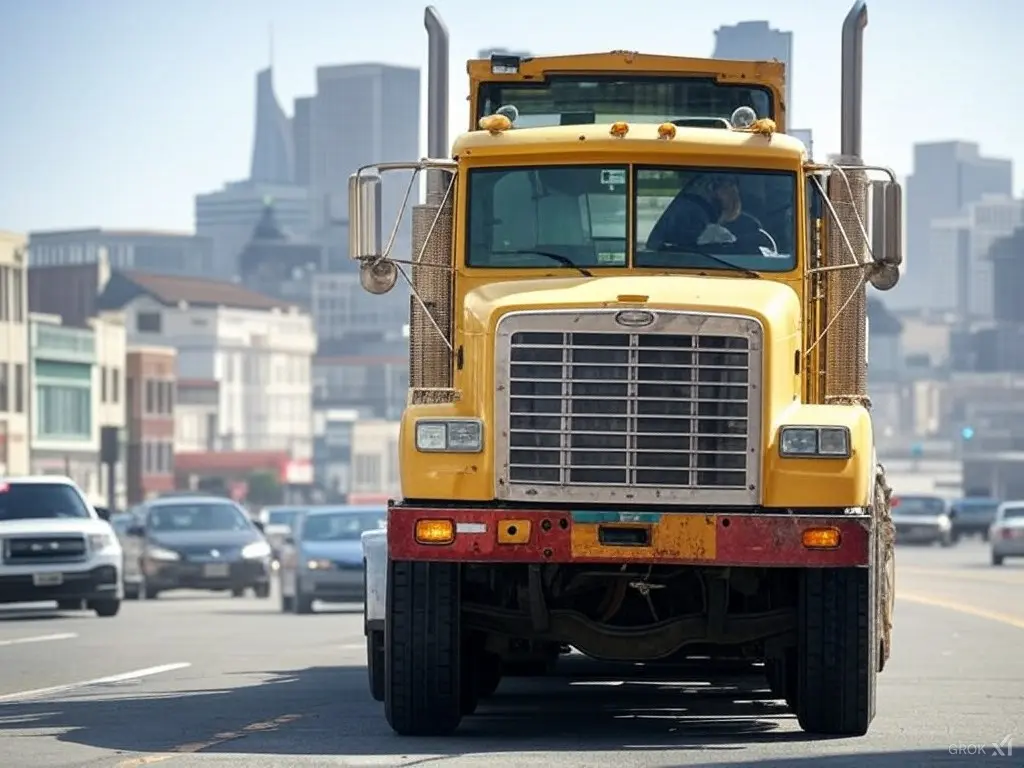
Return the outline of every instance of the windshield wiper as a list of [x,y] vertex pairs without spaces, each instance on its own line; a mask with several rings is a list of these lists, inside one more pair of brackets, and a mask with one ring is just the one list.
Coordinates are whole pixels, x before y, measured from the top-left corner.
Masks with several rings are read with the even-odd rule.
[[695,255],[705,257],[729,269],[738,271],[749,277],[759,279],[763,276],[755,271],[746,267],[734,264],[719,256],[702,249],[686,246],[681,246],[671,243],[664,243],[655,251],[663,253],[666,252],[677,253],[682,256],[687,255]]
[[585,268],[576,264],[572,259],[564,255],[542,250],[528,249],[515,249],[507,250],[491,251],[492,255],[537,255],[548,258],[561,264],[575,269],[588,278],[594,276]]

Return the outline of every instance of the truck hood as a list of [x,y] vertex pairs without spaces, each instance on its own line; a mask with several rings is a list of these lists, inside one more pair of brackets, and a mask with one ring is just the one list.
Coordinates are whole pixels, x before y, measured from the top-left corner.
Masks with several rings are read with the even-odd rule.
[[766,329],[783,336],[800,333],[800,309],[797,294],[787,285],[773,280],[672,274],[645,274],[616,276],[551,278],[491,283],[468,291],[464,305],[464,327],[467,335],[489,335],[502,315],[509,311],[527,309],[620,308],[637,305],[641,301],[637,297],[647,297],[641,304],[650,309],[680,309],[698,312],[743,314],[760,320]]

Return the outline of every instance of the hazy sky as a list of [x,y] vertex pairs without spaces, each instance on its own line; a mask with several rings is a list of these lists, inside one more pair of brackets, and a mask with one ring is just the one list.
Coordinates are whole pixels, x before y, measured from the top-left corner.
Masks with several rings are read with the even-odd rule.
[[[279,99],[290,115],[292,98],[313,93],[316,65],[370,61],[426,66],[423,2],[405,0],[0,0],[0,88],[6,109],[0,128],[0,228],[19,230],[89,226],[192,229],[194,195],[247,176],[253,129],[254,75],[269,60],[268,29],[273,25],[275,82]],[[912,142],[961,138],[980,142],[984,154],[1014,158],[1018,167],[1014,188],[1021,192],[1024,143],[1021,139],[1020,29],[1024,29],[1024,7],[1008,0],[869,0],[865,71],[864,155],[871,162],[893,166],[901,175],[910,171]],[[776,28],[794,31],[793,127],[814,129],[816,155],[839,150],[840,27],[850,4],[847,0],[736,0],[714,3],[591,0],[588,4],[537,0],[492,3],[440,0],[435,2],[451,33],[451,133],[467,128],[465,60],[484,47],[503,46],[547,54],[625,49],[676,55],[710,56],[714,28],[743,20],[766,19]]]

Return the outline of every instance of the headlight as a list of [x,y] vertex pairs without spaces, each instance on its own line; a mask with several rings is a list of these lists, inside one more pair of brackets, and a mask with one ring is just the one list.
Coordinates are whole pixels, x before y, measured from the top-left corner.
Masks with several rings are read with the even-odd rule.
[[943,530],[950,529],[951,525],[950,519],[946,516],[939,517],[939,528]]
[[332,561],[324,559],[309,559],[306,564],[307,569],[312,570],[333,570],[335,566]]
[[109,549],[112,550],[117,550],[118,541],[114,535],[105,533],[100,533],[96,534],[89,534],[88,539],[90,549],[95,552],[101,552]]
[[476,453],[482,451],[482,422],[474,419],[460,419],[456,420],[417,420],[415,434],[417,450],[424,452]]
[[267,557],[271,556],[271,547],[266,541],[258,541],[247,545],[241,550],[241,556],[245,559],[255,559]]
[[850,431],[845,427],[802,427],[804,426],[781,427],[779,439],[779,454],[784,457],[829,457],[848,458],[850,454]]
[[170,561],[175,561],[180,559],[179,553],[157,546],[149,546],[145,553],[146,557],[153,560]]

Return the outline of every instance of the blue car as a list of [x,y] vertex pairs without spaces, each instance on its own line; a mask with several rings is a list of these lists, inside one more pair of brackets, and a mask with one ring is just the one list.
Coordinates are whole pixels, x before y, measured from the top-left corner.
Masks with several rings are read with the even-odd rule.
[[291,534],[286,537],[280,558],[279,578],[282,612],[312,613],[314,601],[335,602],[363,601],[365,593],[364,570],[361,542],[363,532],[383,527],[386,523],[386,507],[375,506],[334,506],[310,507],[293,521]]

